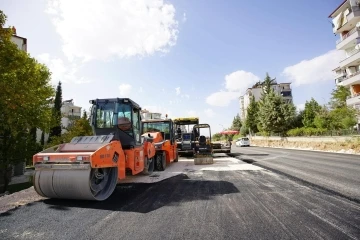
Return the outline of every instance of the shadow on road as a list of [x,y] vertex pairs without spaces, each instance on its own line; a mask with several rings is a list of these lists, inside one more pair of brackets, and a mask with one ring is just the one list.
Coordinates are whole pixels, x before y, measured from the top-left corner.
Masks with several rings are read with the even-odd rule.
[[209,200],[216,196],[240,192],[232,183],[225,181],[209,181],[189,178],[186,174],[181,174],[156,183],[141,183],[119,184],[110,198],[102,202],[71,200],[50,199],[44,200],[45,204],[49,205],[49,208],[60,210],[70,210],[70,208],[86,208],[130,212],[147,213],[165,206],[174,206],[186,201]]

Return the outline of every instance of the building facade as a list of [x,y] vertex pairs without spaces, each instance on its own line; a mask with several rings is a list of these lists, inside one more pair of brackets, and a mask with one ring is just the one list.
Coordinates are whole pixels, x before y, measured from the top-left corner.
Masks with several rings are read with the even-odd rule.
[[[82,107],[76,106],[73,101],[73,99],[69,99],[71,100],[66,100],[62,102],[61,112],[62,116],[61,121],[62,129],[62,133],[65,133],[67,128],[71,127],[72,123],[73,125],[74,120],[82,118],[81,117],[81,113]],[[39,128],[37,131],[37,141],[41,140],[42,131]],[[49,135],[50,134],[46,133],[45,132],[44,137],[45,142],[47,142]],[[49,106],[53,107],[53,103]]]
[[[254,96],[256,102],[260,100],[263,87],[264,86],[260,85],[258,86],[253,86],[252,88],[248,88],[245,93],[244,95],[239,97],[240,109],[240,116],[243,121],[246,117],[247,113],[247,107],[249,106],[252,96]],[[285,101],[290,103],[293,102],[291,83],[275,83],[271,85],[273,86],[272,87],[275,92],[283,97]]]
[[[350,89],[351,95],[347,100],[347,105],[360,110],[360,1],[356,0],[344,0],[328,17],[332,18],[333,28],[333,33],[340,36],[336,43],[336,49],[343,52],[344,56],[339,63],[339,66],[333,70],[336,74],[335,80],[335,84],[344,86]],[[360,116],[358,120],[360,124]]]
[[11,41],[17,45],[19,49],[24,51],[27,52],[27,39],[23,37],[18,36],[16,32],[16,28],[14,27],[12,29],[13,31],[13,35],[11,37]]

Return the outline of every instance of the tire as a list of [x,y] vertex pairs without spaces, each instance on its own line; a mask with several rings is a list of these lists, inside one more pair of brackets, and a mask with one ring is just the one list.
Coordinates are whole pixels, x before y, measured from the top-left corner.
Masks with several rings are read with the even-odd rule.
[[178,155],[178,150],[176,150],[176,156],[174,160],[174,162],[178,162],[179,154]]
[[166,156],[165,152],[163,152],[156,155],[156,167],[158,171],[164,171],[166,167]]
[[154,163],[155,161],[154,157],[152,158],[147,158],[146,156],[144,163],[145,167],[144,165],[144,170],[141,172],[145,175],[151,175],[153,173],[155,165]]

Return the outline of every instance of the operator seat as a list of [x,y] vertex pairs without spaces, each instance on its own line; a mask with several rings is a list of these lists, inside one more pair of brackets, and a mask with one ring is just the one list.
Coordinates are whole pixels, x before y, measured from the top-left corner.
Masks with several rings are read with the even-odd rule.
[[199,138],[199,145],[206,145],[206,137],[203,135],[202,134]]
[[118,120],[118,125],[119,129],[121,129],[123,131],[127,131],[131,129],[131,120],[130,122],[129,118],[125,117],[119,117]]

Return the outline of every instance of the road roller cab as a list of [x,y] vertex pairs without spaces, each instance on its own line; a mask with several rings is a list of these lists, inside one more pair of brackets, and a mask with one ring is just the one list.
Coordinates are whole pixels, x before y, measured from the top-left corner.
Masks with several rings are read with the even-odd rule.
[[140,106],[129,98],[115,98],[111,99],[101,99],[91,100],[92,107],[90,120],[94,135],[92,136],[80,136],[73,138],[70,142],[51,147],[33,156],[33,163],[35,168],[34,187],[37,193],[45,197],[74,199],[95,200],[101,201],[107,199],[115,189],[117,183],[128,175],[147,174],[151,174],[154,168],[155,147],[151,138],[145,137],[141,137],[141,129]]
[[174,123],[171,119],[167,118],[163,119],[164,118],[157,118],[153,119],[142,119],[142,136],[146,137],[151,137],[154,143],[156,152],[155,158],[155,169],[159,171],[164,171],[167,165],[173,162],[178,162],[178,156],[177,143],[175,137]]

